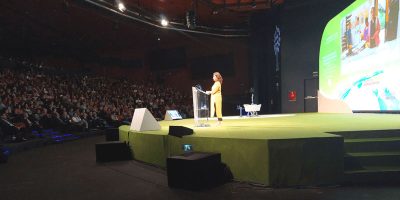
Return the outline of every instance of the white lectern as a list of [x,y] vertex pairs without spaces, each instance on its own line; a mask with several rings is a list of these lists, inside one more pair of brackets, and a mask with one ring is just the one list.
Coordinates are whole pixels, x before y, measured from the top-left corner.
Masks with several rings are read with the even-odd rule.
[[209,96],[203,91],[198,88],[194,87],[192,87],[193,99],[193,106],[194,116],[195,126],[198,127],[206,127],[210,125],[206,124],[200,122],[200,118],[206,118],[207,122],[208,121],[209,113]]

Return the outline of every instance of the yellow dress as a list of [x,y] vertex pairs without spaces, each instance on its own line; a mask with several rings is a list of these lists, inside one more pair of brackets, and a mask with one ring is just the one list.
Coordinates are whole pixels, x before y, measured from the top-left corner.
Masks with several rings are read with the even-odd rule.
[[222,101],[221,88],[221,84],[219,81],[215,81],[212,87],[211,92],[210,111],[210,117],[214,117],[214,114],[216,110],[217,119],[222,120]]

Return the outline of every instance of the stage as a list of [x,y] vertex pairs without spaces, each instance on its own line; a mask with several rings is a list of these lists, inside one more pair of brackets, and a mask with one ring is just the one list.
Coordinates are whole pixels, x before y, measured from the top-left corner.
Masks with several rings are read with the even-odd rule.
[[[345,147],[343,133],[353,133],[367,131],[400,130],[400,115],[394,114],[338,114],[304,113],[299,114],[262,115],[255,117],[225,117],[222,126],[216,126],[216,119],[202,120],[202,122],[210,124],[210,127],[194,127],[194,120],[190,119],[171,121],[160,121],[161,130],[140,132],[134,131],[129,131],[129,126],[120,126],[119,131],[120,140],[129,143],[133,156],[137,160],[165,168],[167,156],[183,154],[182,144],[191,144],[194,151],[207,152],[221,152],[222,160],[230,169],[235,179],[241,181],[247,181],[272,186],[316,185],[341,183],[344,177]],[[168,135],[169,126],[185,126],[194,130],[194,134],[180,138]]]

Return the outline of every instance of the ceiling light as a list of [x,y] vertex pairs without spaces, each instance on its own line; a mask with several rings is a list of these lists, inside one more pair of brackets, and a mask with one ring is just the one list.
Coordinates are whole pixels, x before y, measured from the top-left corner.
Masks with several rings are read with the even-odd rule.
[[126,9],[125,5],[121,2],[119,2],[117,6],[118,6],[118,9],[122,12],[124,12]]
[[161,25],[165,27],[166,26],[168,26],[169,22],[167,19],[163,18],[161,21]]

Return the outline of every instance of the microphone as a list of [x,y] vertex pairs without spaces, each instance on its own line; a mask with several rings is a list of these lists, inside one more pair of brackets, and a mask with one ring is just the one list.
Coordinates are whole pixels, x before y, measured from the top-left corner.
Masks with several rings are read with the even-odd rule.
[[195,87],[197,89],[201,91],[203,91],[202,86],[200,84],[196,84]]

